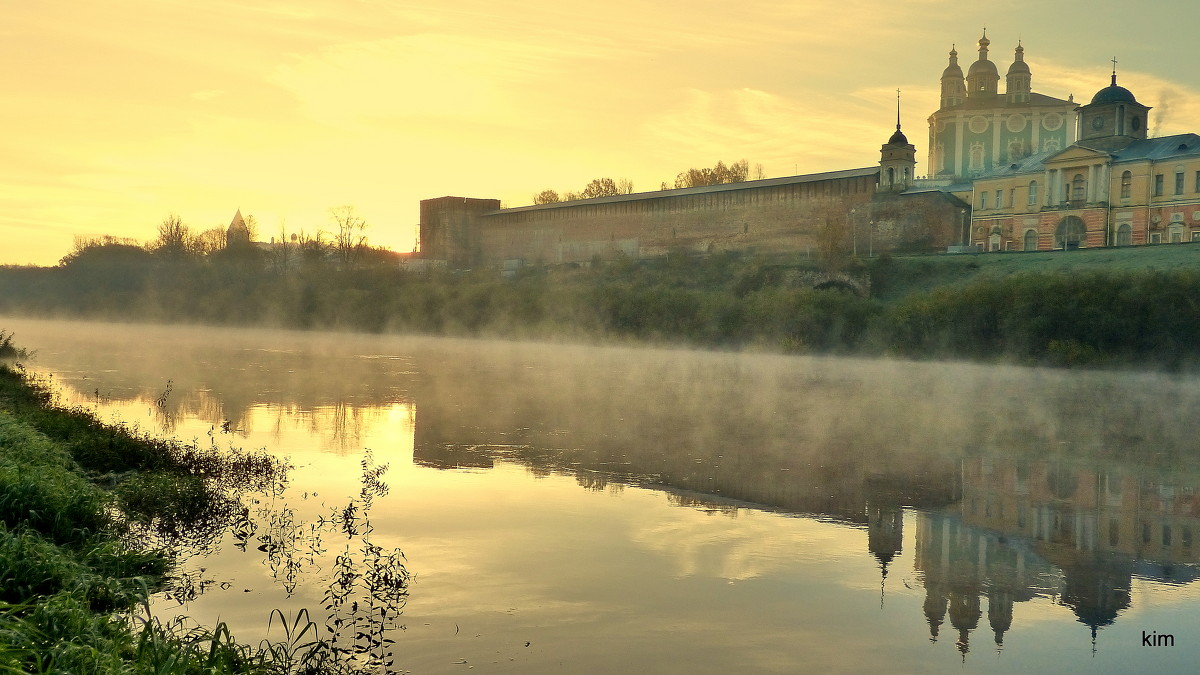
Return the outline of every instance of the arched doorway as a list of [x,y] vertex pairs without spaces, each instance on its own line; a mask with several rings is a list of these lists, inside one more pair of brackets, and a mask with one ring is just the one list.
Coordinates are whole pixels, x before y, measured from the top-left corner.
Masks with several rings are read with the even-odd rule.
[[1033,229],[1029,229],[1024,233],[1023,250],[1026,251],[1032,251],[1037,250],[1038,236],[1037,231]]
[[1127,223],[1123,223],[1118,227],[1116,235],[1116,246],[1132,246],[1132,230],[1131,225]]
[[1055,232],[1054,249],[1073,250],[1085,245],[1085,225],[1081,218],[1071,215],[1063,218],[1058,225]]

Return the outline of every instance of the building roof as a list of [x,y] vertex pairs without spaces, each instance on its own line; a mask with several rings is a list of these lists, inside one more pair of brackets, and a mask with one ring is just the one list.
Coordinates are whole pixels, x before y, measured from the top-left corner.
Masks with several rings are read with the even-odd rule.
[[1045,107],[1078,106],[1074,101],[1059,99],[1039,93],[1028,93],[1029,100],[1021,102],[1009,102],[1005,94],[998,93],[992,96],[977,94],[969,97],[959,104],[945,107],[940,110],[979,110],[1001,108]]
[[741,190],[755,189],[839,179],[871,176],[879,174],[879,166],[802,175],[687,188],[681,188],[568,201],[509,208],[492,212],[492,214],[509,213],[570,207],[618,203],[701,194],[719,193]]
[[1137,103],[1135,97],[1129,90],[1114,83],[1097,92],[1091,100],[1091,104],[1110,103]]
[[1115,152],[1095,149],[1088,146],[1086,141],[1075,143],[1065,149],[1047,151],[1029,156],[1015,163],[999,166],[979,175],[976,179],[988,179],[1027,174],[1039,174],[1045,171],[1045,162],[1072,147],[1080,147],[1110,155],[1113,164],[1145,160],[1158,161],[1189,156],[1200,156],[1200,135],[1192,133],[1182,134],[1134,141],[1127,146]]

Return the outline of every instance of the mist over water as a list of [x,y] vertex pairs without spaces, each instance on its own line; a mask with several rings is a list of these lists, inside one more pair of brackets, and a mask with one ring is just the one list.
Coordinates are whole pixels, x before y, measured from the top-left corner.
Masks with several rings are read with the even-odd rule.
[[[1200,449],[1189,417],[1200,402],[1200,381],[1196,377],[1128,372],[1079,372],[999,366],[292,332],[2,319],[22,345],[39,350],[31,368],[52,375],[67,399],[160,434],[269,450],[295,464],[286,492],[260,497],[243,527],[182,564],[181,581],[155,603],[158,612],[227,621],[243,641],[262,634],[270,608],[330,615],[341,562],[410,576],[388,607],[403,614],[346,617],[383,626],[396,644],[397,667],[437,673],[471,665],[508,672],[638,669],[662,672],[898,669],[902,671],[1096,669],[1107,671],[1173,668],[1196,655],[1200,610],[1192,610],[1200,559]],[[1141,630],[1176,635],[1175,649],[1142,649]],[[356,586],[337,611],[366,596]],[[377,557],[372,564],[362,544],[366,530]]]

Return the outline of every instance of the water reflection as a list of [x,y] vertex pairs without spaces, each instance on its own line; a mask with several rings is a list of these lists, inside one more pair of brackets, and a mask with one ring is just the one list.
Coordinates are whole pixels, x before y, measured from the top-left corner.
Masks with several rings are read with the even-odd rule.
[[[1184,588],[1200,575],[1196,490],[1200,485],[1200,447],[1185,419],[1200,401],[1196,379],[1142,374],[1070,373],[1011,368],[445,341],[239,332],[223,345],[194,331],[175,329],[159,357],[150,341],[133,360],[121,355],[122,343],[91,332],[86,347],[66,339],[42,350],[46,364],[96,405],[161,408],[159,423],[183,434],[201,427],[217,438],[273,438],[287,451],[300,428],[324,453],[357,458],[365,442],[379,443],[399,417],[412,445],[411,466],[450,478],[487,476],[520,467],[536,481],[564,477],[584,492],[631,500],[631,495],[658,494],[667,505],[749,525],[759,513],[820,521],[861,531],[859,550],[872,557],[880,612],[902,611],[918,642],[952,650],[956,661],[985,650],[1014,651],[1012,638],[1032,621],[1022,607],[1062,607],[1084,636],[1103,649],[1105,631],[1134,611],[1137,580]],[[389,495],[384,465],[365,455],[359,466],[356,493],[342,502],[323,484],[320,495],[274,495],[233,514],[225,542],[238,553],[258,553],[285,593],[322,607],[341,650],[375,666],[390,663],[412,582],[397,524],[424,517],[462,505],[432,501],[404,511],[374,511]],[[770,566],[725,566],[717,574],[727,579],[774,578],[824,554],[822,542],[806,539]],[[685,536],[664,537],[668,525],[651,521],[634,537],[641,546],[683,559]],[[229,582],[202,574],[178,581],[178,600],[187,604]],[[101,353],[122,366],[113,373],[82,358]],[[756,545],[777,535],[766,526]],[[303,585],[322,579],[316,596]],[[681,562],[679,577],[699,568]]]

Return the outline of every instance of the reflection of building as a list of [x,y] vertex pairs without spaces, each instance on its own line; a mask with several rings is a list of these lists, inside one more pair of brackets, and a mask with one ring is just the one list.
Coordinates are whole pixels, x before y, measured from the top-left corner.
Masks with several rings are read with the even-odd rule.
[[1130,606],[1133,575],[1172,582],[1196,580],[1199,560],[1192,535],[1200,525],[1200,502],[1196,497],[1200,476],[1162,478],[1147,470],[1069,461],[1027,460],[1004,456],[986,456],[962,463],[962,498],[958,514],[922,514],[917,534],[917,566],[924,573],[927,596],[925,610],[933,640],[937,638],[949,604],[952,625],[959,633],[959,646],[965,653],[979,598],[986,588],[989,621],[998,646],[1012,623],[1012,604],[1040,596],[1051,597],[1071,610],[1093,632],[1114,622],[1118,614]]
[[926,593],[924,609],[932,640],[938,640],[947,617],[956,635],[957,647],[964,655],[969,651],[971,632],[977,629],[982,616],[981,597],[987,596],[987,621],[997,647],[1002,646],[1004,635],[1012,625],[1013,603],[1027,601],[1035,597],[1055,596],[1061,583],[1059,572],[1032,550],[1027,540],[1015,538],[967,524],[959,514],[947,513],[920,513],[916,535],[916,566],[923,576]]

